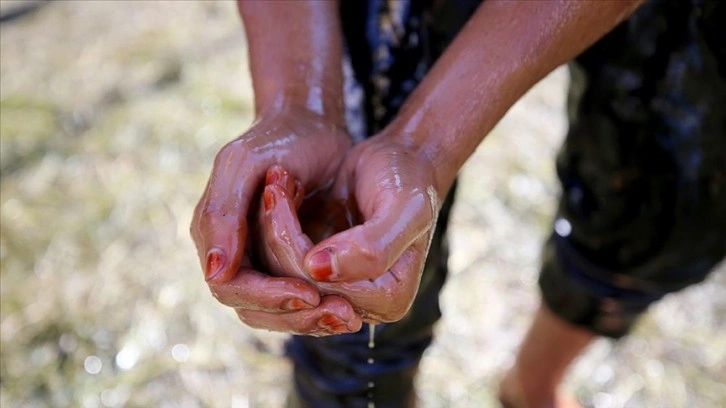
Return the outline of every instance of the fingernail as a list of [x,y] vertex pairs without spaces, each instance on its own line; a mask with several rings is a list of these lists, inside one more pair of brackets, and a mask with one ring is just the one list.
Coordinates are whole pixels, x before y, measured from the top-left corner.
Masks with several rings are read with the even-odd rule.
[[275,203],[275,199],[274,195],[270,189],[266,187],[264,190],[263,195],[263,199],[264,207],[266,211],[269,211],[274,207]]
[[327,248],[313,254],[309,259],[308,264],[308,270],[312,278],[318,281],[329,281],[332,279],[337,277],[337,275],[333,269],[332,262],[332,249]]
[[336,332],[347,332],[348,330],[347,324],[336,316],[328,314],[325,314],[318,320],[317,325],[318,327],[329,331]]
[[226,259],[224,254],[221,250],[217,248],[212,248],[207,254],[205,272],[205,279],[208,281],[214,280],[222,271],[224,267]]
[[281,308],[287,311],[296,311],[306,309],[311,309],[315,307],[299,298],[291,298],[284,302]]
[[277,169],[272,168],[267,171],[265,181],[266,185],[270,185],[275,183],[278,179],[278,174],[276,170]]

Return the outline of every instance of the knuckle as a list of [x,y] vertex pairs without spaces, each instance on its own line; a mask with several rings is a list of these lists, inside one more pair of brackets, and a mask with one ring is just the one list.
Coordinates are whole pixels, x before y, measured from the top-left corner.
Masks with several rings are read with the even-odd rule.
[[417,188],[411,195],[409,199],[411,206],[418,215],[424,219],[433,217],[433,207],[432,200],[429,194]]
[[213,164],[212,178],[216,172],[226,172],[230,164],[235,163],[242,163],[247,161],[252,151],[250,143],[243,137],[231,141],[226,144],[219,150],[215,156]]
[[234,147],[233,142],[229,142],[220,149],[215,156],[214,161],[214,169],[219,168],[221,164],[229,160],[230,156],[234,155]]
[[228,290],[220,289],[220,287],[210,283],[208,283],[209,288],[211,293],[215,300],[224,305],[235,308],[245,307],[245,308],[249,309],[246,301],[241,295],[238,290],[234,290],[230,291]]
[[380,263],[381,257],[385,250],[385,248],[379,239],[366,239],[366,244],[360,245],[358,249],[358,253],[363,260],[367,263],[371,263],[376,264]]
[[248,142],[244,136],[233,140],[227,143],[220,149],[215,158],[217,160],[221,160],[229,158],[233,156],[243,155],[248,149]]
[[373,245],[365,245],[360,247],[357,255],[358,255],[362,265],[366,265],[366,274],[372,276],[379,276],[384,273],[390,260],[390,256],[386,248],[378,241],[373,241]]
[[198,213],[197,218],[197,222],[201,224],[209,224],[210,220],[214,218],[214,217],[221,212],[221,206],[215,201],[210,200],[204,204]]

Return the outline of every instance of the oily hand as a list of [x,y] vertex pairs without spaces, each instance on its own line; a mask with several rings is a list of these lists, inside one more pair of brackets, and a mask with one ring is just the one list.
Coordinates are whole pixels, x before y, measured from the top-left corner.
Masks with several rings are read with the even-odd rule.
[[[269,183],[265,187],[260,215],[262,230],[263,253],[270,266],[270,271],[280,276],[296,276],[315,283],[322,294],[336,294],[350,301],[365,320],[372,322],[388,322],[400,320],[409,309],[417,291],[426,255],[434,229],[440,203],[433,187],[433,170],[427,158],[415,153],[406,146],[376,136],[353,148],[347,156],[332,192],[325,205],[317,205],[318,213],[301,208],[300,222],[296,216],[296,209],[300,204],[300,193],[288,179],[288,175],[279,167],[271,169],[269,174],[279,173],[284,177],[272,176],[278,183]],[[338,225],[320,236],[318,225]]]
[[355,325],[355,315],[350,304],[340,299],[321,300],[318,290],[312,285],[302,280],[288,277],[272,277],[253,264],[248,243],[252,227],[254,208],[266,170],[275,163],[284,162],[299,178],[302,185],[311,190],[331,183],[350,143],[347,133],[340,127],[305,109],[287,106],[263,112],[250,130],[221,149],[216,157],[208,184],[195,210],[190,230],[210,289],[219,302],[234,308],[242,320],[254,327],[294,333],[314,334],[321,330],[317,323],[327,329],[331,315]]
[[[255,254],[270,274],[277,276],[295,278],[307,281],[312,285],[316,285],[302,269],[302,259],[312,243],[306,232],[314,237],[318,234],[330,234],[331,228],[340,228],[341,214],[345,223],[344,211],[332,209],[329,203],[323,202],[322,197],[314,192],[306,197],[302,183],[295,179],[282,166],[276,165],[268,169],[264,189],[260,201],[256,226],[256,235],[259,239],[252,241]],[[334,313],[323,311],[306,315],[300,312],[290,318],[298,319],[311,328],[306,334],[321,335],[349,333],[358,331],[363,323],[361,318],[346,299],[318,285],[316,287],[322,295],[321,302],[328,309],[336,308]],[[259,313],[246,311],[238,314],[245,323],[260,328]],[[298,215],[301,210],[306,215],[305,219],[312,222],[305,225],[306,233],[303,234]]]

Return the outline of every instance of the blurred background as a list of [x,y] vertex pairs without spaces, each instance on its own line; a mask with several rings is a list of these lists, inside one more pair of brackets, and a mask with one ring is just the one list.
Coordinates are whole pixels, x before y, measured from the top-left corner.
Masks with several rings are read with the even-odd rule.
[[[0,39],[0,160],[0,270],[0,406],[134,407],[159,406],[279,407],[284,404],[290,367],[281,354],[285,335],[247,329],[225,308],[215,302],[206,288],[188,231],[192,209],[202,191],[216,150],[249,126],[253,110],[243,31],[232,1],[54,1],[16,18],[4,18],[32,2],[1,1]],[[557,190],[552,159],[565,131],[564,104],[567,70],[560,68],[534,88],[493,132],[464,169],[452,229],[451,276],[443,294],[444,319],[437,326],[437,339],[426,355],[417,384],[422,407],[494,407],[498,380],[513,362],[514,352],[539,301],[536,284],[540,243],[548,233]],[[597,341],[568,375],[566,386],[584,405],[596,407],[726,407],[726,274],[723,266],[704,283],[667,297],[646,315],[629,338],[619,342]]]

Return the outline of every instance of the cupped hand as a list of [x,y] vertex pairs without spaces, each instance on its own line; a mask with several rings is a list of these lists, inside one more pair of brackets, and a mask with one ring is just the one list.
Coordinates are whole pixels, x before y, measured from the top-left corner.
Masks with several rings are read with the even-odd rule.
[[[299,220],[296,211],[302,201],[300,188],[282,167],[272,168],[269,173],[275,181],[265,186],[260,213],[264,254],[271,272],[281,276],[295,276],[316,284],[322,294],[332,294],[346,298],[367,322],[388,322],[400,320],[409,309],[417,292],[426,256],[441,203],[434,187],[434,170],[428,158],[412,147],[378,135],[354,147],[349,153],[329,197],[311,211],[303,206]],[[323,225],[332,225],[323,234],[319,234]]]
[[[350,304],[342,299],[322,300],[316,287],[303,280],[287,277],[272,277],[253,263],[249,241],[255,217],[257,201],[266,171],[271,165],[284,162],[298,177],[302,186],[311,191],[331,184],[351,141],[343,126],[330,121],[304,108],[287,105],[264,111],[248,131],[222,148],[216,157],[208,184],[195,210],[191,226],[191,231],[208,285],[213,294],[221,303],[233,307],[242,320],[254,327],[301,334],[326,334],[341,328],[340,322],[349,331],[359,328],[360,323]],[[330,316],[337,317],[333,322]]]

